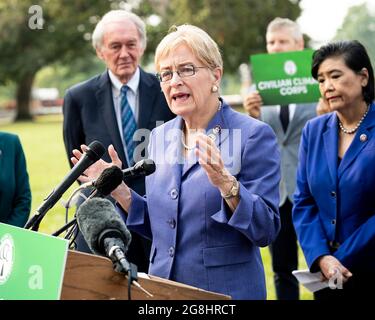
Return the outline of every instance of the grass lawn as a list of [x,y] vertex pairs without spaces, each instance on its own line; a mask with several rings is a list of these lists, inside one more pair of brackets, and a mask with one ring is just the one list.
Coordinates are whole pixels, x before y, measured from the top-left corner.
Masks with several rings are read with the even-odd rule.
[[[0,131],[12,132],[19,135],[26,155],[28,169],[32,193],[32,207],[31,216],[40,205],[45,197],[59,184],[70,169],[64,147],[62,135],[62,116],[57,115],[51,116],[43,116],[39,117],[33,122],[21,122],[13,124],[1,124]],[[49,211],[43,220],[40,227],[40,232],[51,234],[65,224],[65,210],[60,201]],[[268,248],[262,248],[261,251],[266,273],[268,299],[275,299],[275,293],[273,283],[273,276],[271,268],[271,261]],[[301,299],[312,299],[312,295],[305,289],[301,287]],[[78,184],[74,184],[64,195],[62,199],[66,201]],[[300,250],[299,254],[300,268],[306,268],[306,264],[303,256]],[[70,210],[70,215],[74,215],[74,208]]]

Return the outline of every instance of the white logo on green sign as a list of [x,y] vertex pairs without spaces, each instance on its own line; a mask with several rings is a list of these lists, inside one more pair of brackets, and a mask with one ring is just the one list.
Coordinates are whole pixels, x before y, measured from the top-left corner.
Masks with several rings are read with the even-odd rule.
[[285,73],[291,76],[295,74],[296,74],[297,70],[297,66],[294,61],[289,60],[287,61],[286,61],[284,65],[284,69]]
[[5,284],[9,277],[12,271],[14,256],[14,245],[13,240],[10,234],[5,234],[0,240],[0,285]]

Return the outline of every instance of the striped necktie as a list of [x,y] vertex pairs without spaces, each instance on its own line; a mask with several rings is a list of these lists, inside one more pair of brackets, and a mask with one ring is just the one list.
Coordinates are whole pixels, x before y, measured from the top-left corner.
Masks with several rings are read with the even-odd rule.
[[123,134],[124,142],[125,143],[129,161],[129,166],[133,165],[134,162],[133,155],[135,147],[133,136],[137,128],[137,126],[134,115],[131,108],[127,98],[127,92],[129,87],[125,85],[121,89],[121,117]]

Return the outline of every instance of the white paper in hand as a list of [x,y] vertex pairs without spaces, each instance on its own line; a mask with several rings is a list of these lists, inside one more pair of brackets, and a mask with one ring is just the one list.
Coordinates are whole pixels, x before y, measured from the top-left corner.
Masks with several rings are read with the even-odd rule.
[[294,270],[292,273],[303,286],[307,289],[312,292],[312,293],[325,288],[329,287],[328,280],[322,281],[323,277],[323,276],[321,272],[312,273],[307,269],[305,270]]

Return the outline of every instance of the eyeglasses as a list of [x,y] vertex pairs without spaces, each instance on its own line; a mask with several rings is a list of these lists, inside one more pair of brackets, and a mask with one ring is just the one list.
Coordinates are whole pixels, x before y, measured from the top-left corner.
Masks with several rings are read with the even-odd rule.
[[197,67],[193,65],[183,65],[185,66],[181,66],[175,71],[169,70],[161,71],[161,72],[156,74],[156,75],[160,82],[165,82],[169,81],[173,78],[173,74],[176,72],[180,78],[189,77],[195,75],[195,74],[199,68],[208,68],[206,67]]

